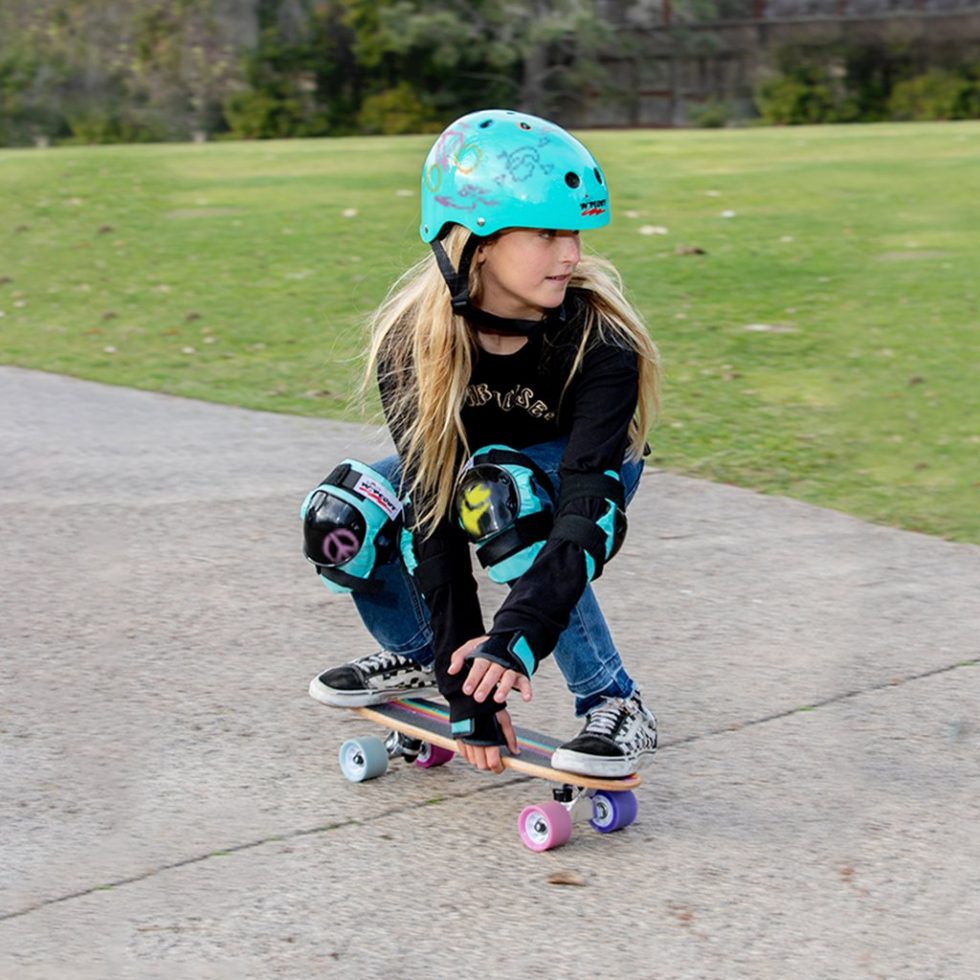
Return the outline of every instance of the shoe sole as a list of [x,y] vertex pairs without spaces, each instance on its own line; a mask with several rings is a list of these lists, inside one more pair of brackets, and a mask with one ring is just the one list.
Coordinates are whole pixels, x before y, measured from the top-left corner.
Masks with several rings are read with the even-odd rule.
[[372,691],[359,690],[346,692],[330,688],[320,682],[318,677],[314,677],[309,686],[309,695],[318,702],[333,707],[351,708],[381,704],[403,697],[424,697],[438,693],[436,686],[405,688],[395,688]]
[[558,748],[551,757],[551,766],[555,769],[580,775],[602,778],[623,778],[631,775],[651,761],[656,749],[643,750],[635,761],[612,758],[608,759],[571,752],[564,752]]

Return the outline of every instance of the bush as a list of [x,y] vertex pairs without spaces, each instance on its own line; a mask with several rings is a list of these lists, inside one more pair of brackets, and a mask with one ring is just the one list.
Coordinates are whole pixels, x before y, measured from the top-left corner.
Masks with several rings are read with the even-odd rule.
[[174,138],[174,132],[164,121],[152,113],[126,109],[119,111],[108,109],[83,108],[67,110],[65,117],[69,133],[64,142],[76,144],[103,144],[160,142]]
[[401,82],[396,87],[388,89],[364,99],[357,119],[358,127],[363,133],[392,135],[424,132],[438,130],[440,121],[430,108],[426,106],[407,83]]
[[722,128],[735,119],[736,115],[735,109],[730,103],[716,100],[707,100],[689,113],[694,125],[703,128]]
[[976,114],[978,88],[975,82],[965,76],[940,69],[932,69],[924,74],[899,82],[893,87],[888,104],[890,118],[898,120],[943,120],[969,118]]
[[780,76],[765,82],[758,87],[755,93],[755,101],[762,119],[768,123],[778,125],[795,125],[837,121],[837,112],[831,90],[824,82],[808,73],[797,77]]
[[265,139],[284,138],[294,135],[302,122],[298,104],[293,99],[283,98],[258,90],[247,90],[235,94],[228,98],[224,105],[224,115],[233,136],[243,139]]

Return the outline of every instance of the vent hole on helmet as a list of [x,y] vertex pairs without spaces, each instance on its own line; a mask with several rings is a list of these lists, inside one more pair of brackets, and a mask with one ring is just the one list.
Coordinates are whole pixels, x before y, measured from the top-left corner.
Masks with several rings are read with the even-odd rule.
[[530,130],[532,128],[530,124],[525,121],[521,121],[519,125],[522,129],[526,130]]
[[488,128],[494,124],[494,119],[486,119],[479,124],[479,128],[485,129]]
[[564,178],[566,185],[573,189],[578,188],[582,182],[580,178],[575,172],[567,172]]
[[603,181],[602,174],[597,166],[594,170],[595,175],[599,183],[602,185]]

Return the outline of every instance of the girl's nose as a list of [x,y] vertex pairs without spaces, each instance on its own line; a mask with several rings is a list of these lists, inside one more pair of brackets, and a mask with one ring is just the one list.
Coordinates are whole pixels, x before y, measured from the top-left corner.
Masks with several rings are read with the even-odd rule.
[[576,233],[571,233],[566,235],[562,236],[563,243],[562,260],[568,262],[573,265],[577,265],[580,260],[581,255],[580,238]]

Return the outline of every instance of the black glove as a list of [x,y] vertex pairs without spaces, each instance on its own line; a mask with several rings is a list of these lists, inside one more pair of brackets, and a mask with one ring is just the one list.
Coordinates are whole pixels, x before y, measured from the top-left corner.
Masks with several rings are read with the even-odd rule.
[[464,663],[463,670],[456,674],[448,674],[448,662],[444,663],[437,660],[435,670],[439,691],[449,704],[452,736],[468,743],[480,745],[502,745],[507,743],[494,716],[507,706],[490,699],[478,703],[472,696],[463,693],[463,686],[469,671],[469,663]]
[[530,678],[536,670],[541,658],[536,656],[524,636],[519,633],[500,633],[490,635],[488,639],[466,657],[464,663],[481,658],[514,671],[520,675]]
[[[495,715],[506,706],[493,702],[493,713],[471,714],[469,705],[460,701],[451,701],[450,706],[450,717],[453,737],[457,738],[468,744],[484,746],[506,745],[506,739]],[[464,700],[471,702],[471,697]]]

